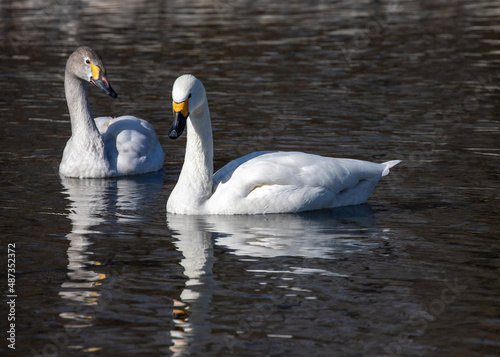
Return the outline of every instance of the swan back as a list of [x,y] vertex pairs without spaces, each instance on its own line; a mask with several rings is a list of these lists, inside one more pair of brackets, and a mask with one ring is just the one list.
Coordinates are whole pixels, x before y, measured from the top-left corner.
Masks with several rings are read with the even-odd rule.
[[207,210],[212,213],[221,214],[245,214],[297,212],[365,203],[377,183],[391,165],[395,165],[397,162],[378,164],[361,160],[332,158],[299,152],[256,152],[235,160],[225,166],[214,175],[214,192],[207,204]]

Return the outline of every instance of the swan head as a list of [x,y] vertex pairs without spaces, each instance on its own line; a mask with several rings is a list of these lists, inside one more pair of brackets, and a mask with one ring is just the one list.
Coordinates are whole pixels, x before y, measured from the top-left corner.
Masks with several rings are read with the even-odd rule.
[[100,89],[100,90],[114,98],[118,97],[117,94],[112,88],[107,78],[105,68],[102,59],[97,55],[95,51],[88,47],[82,46],[77,49],[69,58],[66,65],[66,71],[69,72],[78,78],[82,80],[90,82]]
[[172,139],[176,139],[183,133],[188,116],[198,110],[206,100],[206,93],[203,84],[195,77],[189,74],[185,74],[177,78],[174,83],[172,91],[174,120],[168,135]]

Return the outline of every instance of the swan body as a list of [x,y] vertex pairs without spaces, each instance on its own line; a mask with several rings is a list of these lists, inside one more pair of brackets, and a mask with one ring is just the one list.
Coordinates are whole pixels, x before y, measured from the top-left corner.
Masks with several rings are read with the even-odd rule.
[[71,120],[72,134],[65,147],[59,169],[60,174],[67,177],[86,178],[100,178],[133,175],[157,171],[163,167],[164,154],[153,127],[147,121],[131,116],[93,118],[88,101],[87,82],[91,82],[105,93],[115,98],[117,95],[108,82],[102,60],[93,50],[87,47],[79,47],[69,58],[66,65],[65,78],[65,92]]
[[213,145],[210,116],[205,91],[201,82],[191,75],[183,75],[176,80],[173,89],[174,113],[175,117],[169,136],[174,139],[181,134],[185,125],[187,129],[187,139],[185,159],[178,181],[167,202],[167,212],[172,213],[196,215],[201,214],[253,214],[297,212],[361,204],[366,201],[380,178],[388,174],[390,168],[398,164],[399,160],[390,161],[380,164],[359,160],[324,157],[300,152],[255,152],[230,162],[213,175]]

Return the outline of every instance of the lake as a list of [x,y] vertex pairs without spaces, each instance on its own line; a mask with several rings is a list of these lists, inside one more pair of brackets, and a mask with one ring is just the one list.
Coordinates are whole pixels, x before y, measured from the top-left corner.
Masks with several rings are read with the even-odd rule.
[[[0,119],[0,189],[1,259],[0,354],[4,356],[488,356],[500,355],[500,24],[500,1],[368,1],[252,1],[240,0],[190,1],[80,1],[52,0],[44,2],[0,0]],[[186,135],[172,142],[167,136],[172,120],[172,83],[182,73],[192,73],[204,83],[212,115],[215,170],[236,157],[258,150],[297,150],[325,156],[344,157],[377,162],[404,160],[381,180],[366,205],[297,214],[242,216],[167,216],[165,206],[183,164]],[[89,45],[103,58],[109,80],[119,97],[115,100],[89,87],[90,105],[95,116],[133,115],[148,120],[155,128],[166,155],[164,171],[125,179],[61,179],[57,169],[71,131],[63,84],[65,63],[69,55],[80,45]]]

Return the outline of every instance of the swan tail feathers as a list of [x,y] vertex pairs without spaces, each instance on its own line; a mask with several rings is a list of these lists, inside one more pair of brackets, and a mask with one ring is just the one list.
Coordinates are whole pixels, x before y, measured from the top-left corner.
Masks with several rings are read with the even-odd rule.
[[385,167],[382,173],[382,176],[385,176],[389,174],[391,168],[400,163],[403,160],[391,160],[393,161],[388,161],[382,164],[382,165],[386,166]]

